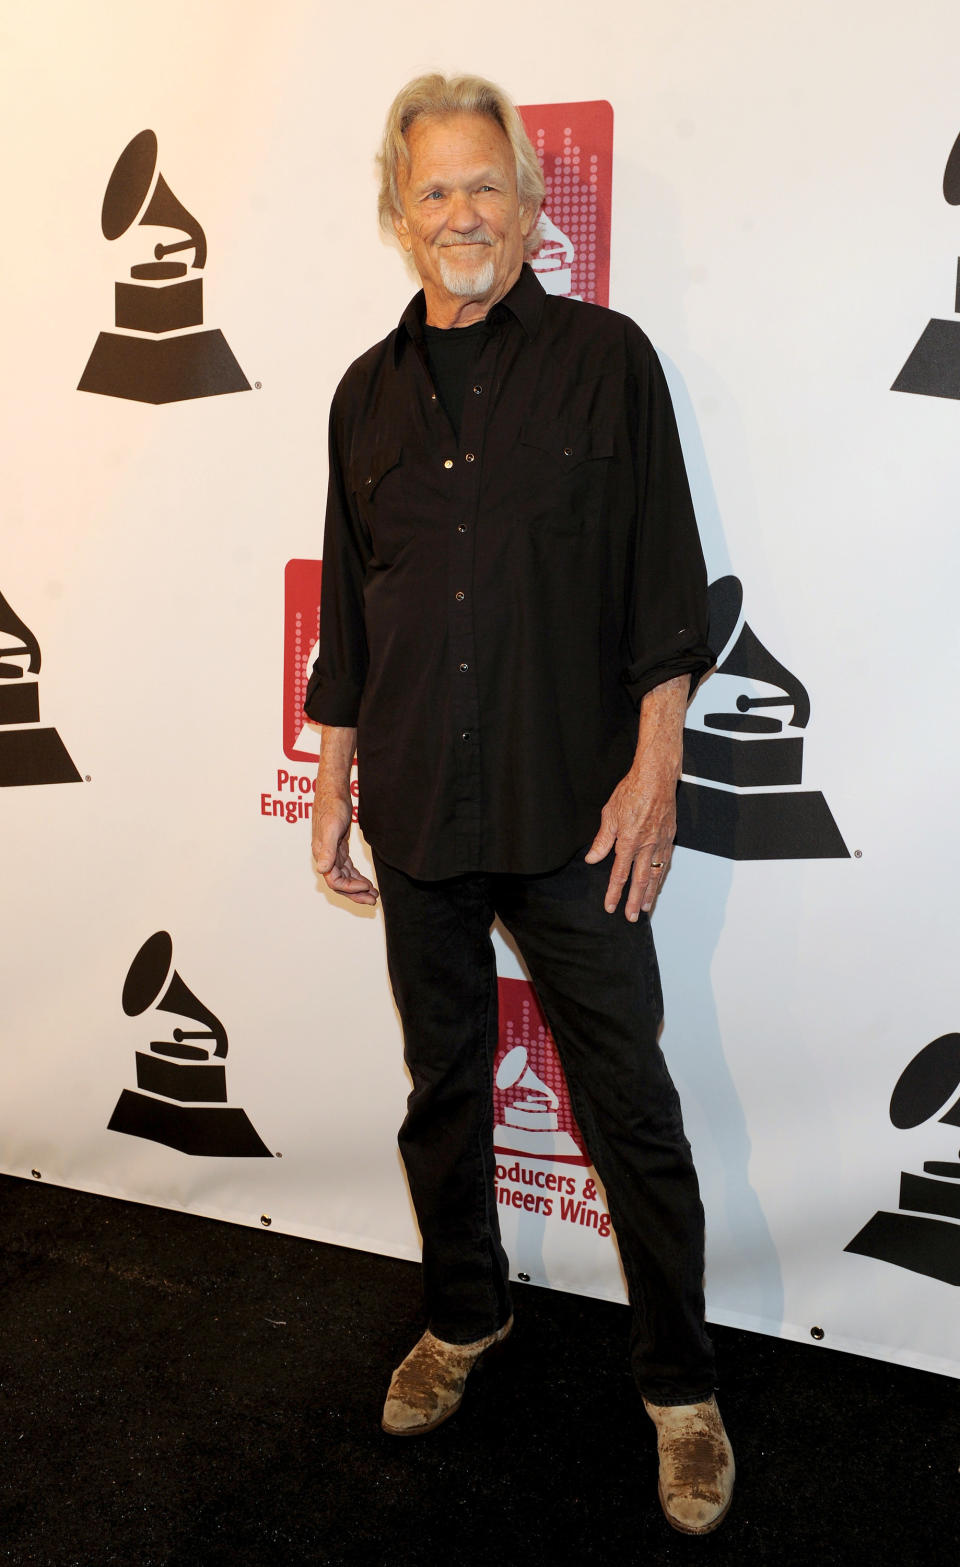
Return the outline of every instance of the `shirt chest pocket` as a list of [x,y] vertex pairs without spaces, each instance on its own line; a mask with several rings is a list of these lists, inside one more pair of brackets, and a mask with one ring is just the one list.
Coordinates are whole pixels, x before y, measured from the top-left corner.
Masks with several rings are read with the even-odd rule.
[[531,526],[562,535],[575,535],[600,519],[613,451],[613,434],[586,427],[574,429],[558,421],[527,421],[522,425],[516,450],[516,485],[519,519]]
[[371,447],[359,449],[351,462],[349,470],[349,485],[361,519],[372,540],[375,556],[382,562],[391,562],[412,534],[411,512],[406,492],[402,445],[395,441],[384,441]]

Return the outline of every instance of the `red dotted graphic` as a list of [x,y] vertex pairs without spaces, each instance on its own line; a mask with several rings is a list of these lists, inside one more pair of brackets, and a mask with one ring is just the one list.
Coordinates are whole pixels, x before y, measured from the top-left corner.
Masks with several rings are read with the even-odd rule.
[[605,305],[609,302],[610,194],[612,175],[613,110],[605,100],[575,104],[539,105],[519,109],[540,162],[546,185],[543,223],[544,244],[532,263],[547,291]]
[[320,560],[295,559],[287,562],[285,572],[283,746],[285,755],[292,760],[315,761],[315,754],[297,751],[297,742],[304,725],[303,706],[309,675],[309,659],[319,633],[319,614],[322,565]]

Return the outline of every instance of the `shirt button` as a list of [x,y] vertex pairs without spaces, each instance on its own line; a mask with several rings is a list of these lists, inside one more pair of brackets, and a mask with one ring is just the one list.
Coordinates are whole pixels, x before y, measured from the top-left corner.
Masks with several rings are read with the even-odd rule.
[[463,523],[457,524],[457,530],[459,534],[464,535],[468,530],[467,525]]
[[481,395],[483,390],[482,386],[478,384],[473,386],[473,391],[475,395]]
[[464,662],[459,665],[460,672],[467,672],[469,668],[468,663]]
[[465,460],[468,462],[473,462],[475,459],[475,455],[472,453],[465,453]]
[[563,450],[564,451],[564,455],[569,457],[573,455],[573,450],[570,446],[565,446]]
[[463,591],[457,591],[455,595],[456,602],[461,602],[465,599],[465,595]]
[[470,740],[471,736],[469,731],[462,731],[460,735],[461,741],[465,742]]
[[448,458],[444,461],[443,465],[445,469],[451,469],[453,466],[453,460]]

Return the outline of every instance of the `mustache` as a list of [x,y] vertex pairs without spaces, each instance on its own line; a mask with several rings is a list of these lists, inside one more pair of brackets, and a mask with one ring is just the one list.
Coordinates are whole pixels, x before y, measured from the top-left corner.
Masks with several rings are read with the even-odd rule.
[[458,239],[441,240],[437,248],[447,248],[453,246],[479,244],[489,246],[494,245],[494,239],[487,231],[478,229]]

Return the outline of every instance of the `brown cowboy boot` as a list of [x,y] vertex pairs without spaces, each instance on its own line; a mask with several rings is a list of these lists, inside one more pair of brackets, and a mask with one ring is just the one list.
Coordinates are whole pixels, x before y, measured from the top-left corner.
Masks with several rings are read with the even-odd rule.
[[667,1520],[675,1530],[688,1534],[704,1534],[716,1528],[726,1515],[732,1499],[735,1471],[733,1454],[715,1399],[706,1402],[673,1406],[659,1406],[644,1400],[644,1405],[657,1430],[659,1462],[659,1498]]
[[464,1345],[449,1344],[427,1331],[392,1375],[381,1422],[383,1430],[390,1434],[407,1436],[428,1433],[453,1415],[461,1403],[468,1374],[486,1353],[502,1344],[512,1330],[513,1316],[494,1334]]

